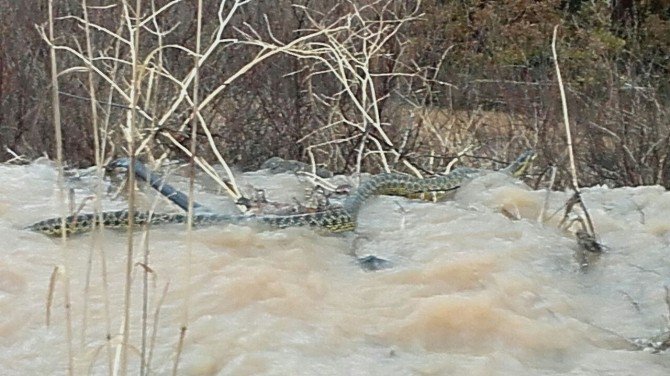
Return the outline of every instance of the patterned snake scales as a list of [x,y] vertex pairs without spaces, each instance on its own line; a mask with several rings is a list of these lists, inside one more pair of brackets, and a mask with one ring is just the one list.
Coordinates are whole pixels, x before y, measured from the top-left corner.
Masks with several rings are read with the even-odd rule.
[[[196,227],[219,224],[250,224],[257,223],[279,228],[307,226],[318,228],[335,233],[355,230],[358,214],[363,203],[371,197],[378,195],[389,195],[415,198],[426,193],[443,193],[456,189],[466,182],[489,172],[489,170],[466,168],[459,168],[446,175],[420,179],[409,175],[394,173],[383,173],[372,177],[363,183],[351,194],[346,199],[341,207],[334,207],[320,212],[282,215],[231,215],[211,212],[199,204],[194,203],[193,223]],[[107,228],[127,228],[129,221],[128,210],[104,211],[100,215],[90,214],[77,214],[65,218],[65,230],[68,235],[90,231],[101,223]],[[188,197],[157,177],[138,162],[135,169],[138,177],[148,182],[163,195],[186,211],[188,206]],[[133,221],[136,226],[181,223],[186,223],[188,217],[187,213],[151,213],[144,211],[134,211]],[[533,150],[528,150],[522,154],[512,163],[501,172],[517,177],[523,175],[535,157]],[[40,221],[27,227],[27,229],[56,237],[61,234],[62,219],[58,217]],[[113,167],[128,167],[128,159],[121,159],[112,163]]]

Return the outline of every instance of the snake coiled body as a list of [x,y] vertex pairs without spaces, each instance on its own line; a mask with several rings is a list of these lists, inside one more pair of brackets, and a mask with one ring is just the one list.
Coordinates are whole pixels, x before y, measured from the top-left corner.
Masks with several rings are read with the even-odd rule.
[[[458,188],[467,181],[492,171],[470,168],[459,168],[446,175],[427,178],[420,178],[404,174],[388,173],[376,175],[364,182],[346,199],[341,207],[334,207],[320,212],[279,215],[233,215],[211,212],[198,203],[194,204],[193,225],[198,226],[207,226],[219,224],[263,224],[278,228],[309,226],[335,233],[355,230],[357,223],[357,217],[363,203],[372,197],[379,195],[389,195],[416,198],[429,193],[440,195]],[[127,228],[130,222],[128,210],[102,212],[98,215],[90,214],[77,214],[65,218],[65,230],[68,235],[91,231],[94,227],[102,225],[107,228]],[[135,168],[137,175],[183,209],[187,211],[188,197],[152,174],[139,162]],[[133,222],[137,226],[187,223],[187,213],[151,213],[144,211],[134,211]],[[48,235],[56,236],[61,234],[62,218],[52,218],[29,225],[28,229]],[[501,171],[514,176],[522,175],[535,157],[534,151],[526,151],[517,160]],[[122,166],[126,159],[116,165]]]

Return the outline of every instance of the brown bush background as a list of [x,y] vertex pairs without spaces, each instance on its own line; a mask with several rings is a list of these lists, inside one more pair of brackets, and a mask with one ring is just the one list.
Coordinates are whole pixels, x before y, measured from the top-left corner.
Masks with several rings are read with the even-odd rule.
[[[559,165],[559,180],[565,182],[566,149],[559,96],[550,48],[553,27],[560,24],[559,57],[567,89],[578,163],[583,185],[606,183],[613,185],[661,184],[669,188],[670,117],[670,0],[616,1],[611,8],[604,1],[560,0],[443,1],[429,0],[421,2],[422,17],[404,27],[397,42],[389,45],[385,55],[371,62],[377,72],[402,72],[418,67],[453,87],[393,78],[378,79],[375,83],[381,97],[380,110],[387,132],[403,157],[420,167],[434,170],[470,143],[478,147],[470,153],[508,159],[528,146],[539,149],[541,165]],[[308,79],[304,62],[287,55],[278,55],[263,62],[228,88],[203,114],[210,124],[219,148],[228,162],[244,169],[257,168],[267,157],[276,156],[307,161],[306,148],[325,139],[347,137],[346,128],[330,134],[318,130],[328,123],[328,107],[315,105],[308,93],[328,97],[338,86],[332,78]],[[45,23],[47,0],[22,1],[0,0],[0,76],[0,160],[11,159],[8,149],[30,158],[55,154],[49,90],[48,47],[40,38],[34,25]],[[231,22],[242,29],[246,23],[263,34],[265,14],[276,38],[287,42],[305,33],[305,11],[289,5],[300,4],[311,10],[328,12],[336,2],[301,0],[258,0],[244,7]],[[82,99],[61,96],[65,156],[70,166],[86,167],[94,163],[90,105]],[[201,70],[202,91],[211,89],[250,60],[258,50],[250,46],[236,45],[221,49]],[[192,48],[195,44],[195,8],[190,1],[159,17],[161,25],[178,25],[164,43],[177,43]],[[351,172],[360,138],[316,150],[316,161],[338,172]],[[64,75],[60,81],[61,92],[88,97],[86,75]],[[84,45],[81,29],[74,22],[60,21],[57,30],[57,41],[75,40]],[[186,72],[193,62],[169,50],[164,59],[173,71]],[[82,14],[79,1],[56,1],[57,15]],[[407,13],[415,3],[397,0],[387,12]],[[59,52],[59,69],[81,64]],[[109,49],[109,40],[98,34],[93,41],[97,50]],[[112,125],[125,121],[123,108],[111,112]],[[349,114],[351,103],[338,101],[340,113]],[[177,116],[164,127],[173,129],[184,119]],[[217,16],[214,11],[205,13],[205,26]],[[120,133],[112,128],[107,138],[120,140]],[[155,148],[171,148],[157,136]],[[91,18],[102,25],[107,21],[92,12]],[[346,7],[323,16],[336,18]],[[369,162],[363,166],[373,172],[378,166]],[[226,32],[236,38],[236,31],[231,26]],[[219,2],[204,2],[215,9]],[[173,97],[166,85],[165,98]],[[109,154],[123,153],[118,147]],[[209,153],[203,143],[201,154]],[[179,113],[188,116],[186,106]],[[157,7],[168,1],[156,1]]]

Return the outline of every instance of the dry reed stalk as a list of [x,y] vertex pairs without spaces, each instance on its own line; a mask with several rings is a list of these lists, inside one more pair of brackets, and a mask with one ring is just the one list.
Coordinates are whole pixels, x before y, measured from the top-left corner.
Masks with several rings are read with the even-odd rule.
[[55,291],[55,286],[59,272],[59,266],[55,266],[50,276],[50,280],[48,288],[47,297],[45,307],[46,312],[45,323],[48,328],[50,326],[51,312],[53,304],[53,299]]
[[[143,257],[144,268],[142,282],[142,317],[141,321],[140,374],[142,376],[147,375],[150,371],[148,349],[150,353],[148,338],[149,291],[150,250],[148,236],[149,238],[149,227],[148,225],[142,239]],[[157,66],[163,67],[163,33],[156,16],[160,13],[161,9],[166,9],[167,5],[157,10],[155,1],[151,0],[151,13],[148,17],[153,24],[158,45],[157,60]],[[159,97],[158,93],[152,96],[153,92],[159,90],[161,81],[162,75],[158,74],[154,75],[152,70],[151,77],[147,88],[146,101],[150,106],[154,112],[158,109]],[[149,212],[149,218],[153,215],[156,206],[159,200],[157,196]],[[156,120],[154,116],[151,121],[151,128],[156,128]],[[151,132],[147,138],[148,143],[153,141],[153,132]]]
[[556,41],[557,37],[558,25],[556,25],[553,32],[552,43],[552,49],[557,77],[561,98],[562,110],[564,121],[568,151],[570,163],[570,169],[573,186],[577,192],[579,189],[573,149],[570,125],[569,120],[569,116],[566,97],[559,65],[556,47]]
[[150,374],[151,370],[151,363],[153,356],[153,352],[155,348],[156,339],[158,330],[159,323],[160,311],[162,307],[169,288],[170,283],[168,281],[165,285],[159,300],[155,305],[155,309],[153,317],[153,322],[152,331],[150,339],[149,351],[147,356],[146,363],[146,375]]
[[[189,175],[187,229],[187,251],[185,257],[186,272],[185,285],[186,291],[182,305],[182,315],[180,331],[172,372],[175,376],[178,374],[179,364],[188,327],[192,272],[193,230],[193,223],[195,184],[197,134],[198,124],[200,120],[200,114],[198,109],[199,99],[200,57],[202,30],[202,0],[198,0],[197,5],[196,30],[196,45],[194,59],[194,71],[192,103],[191,136],[189,168]],[[207,134],[211,136],[208,130],[206,130]]]
[[[104,247],[100,247],[101,279],[103,291],[104,312],[106,335],[106,351],[108,362],[108,369],[110,373],[114,372],[114,353],[112,345],[112,330],[108,275],[106,253]],[[101,139],[101,157],[103,156],[102,152],[106,149],[107,142],[109,137],[109,127],[111,120],[111,110],[113,102],[114,93],[114,89],[111,85],[107,94],[106,108],[104,112],[105,116],[102,120],[101,133],[106,136]],[[120,59],[121,47],[121,39],[117,38],[115,41],[113,58],[109,74],[110,79],[114,80],[117,76]],[[120,35],[123,25],[120,21],[115,35]],[[100,231],[104,229],[104,224],[101,224]],[[102,231],[100,236],[104,236]]]
[[543,205],[540,212],[538,216],[538,221],[541,223],[545,223],[546,220],[545,215],[548,209],[551,192],[554,184],[557,170],[556,166],[551,166],[551,172],[549,184],[547,188],[547,191],[545,196]]
[[123,10],[125,21],[129,31],[131,46],[130,50],[132,67],[132,77],[130,88],[131,107],[127,117],[127,145],[130,162],[128,168],[128,222],[127,245],[124,296],[122,339],[120,351],[120,375],[127,375],[130,327],[131,295],[133,260],[134,226],[135,186],[135,142],[136,126],[138,121],[137,112],[140,92],[140,74],[139,47],[141,12],[142,0],[136,0],[134,12],[135,22],[133,23],[131,16],[130,4],[125,0],[123,0]]
[[[96,174],[97,178],[95,190],[94,203],[94,214],[98,216],[100,225],[102,222],[102,215],[101,204],[103,172],[102,163],[102,158],[103,150],[101,149],[100,140],[97,107],[97,99],[94,75],[89,69],[88,76],[88,83],[90,104],[91,108],[91,119],[92,131],[94,139],[94,155],[96,167]],[[98,226],[94,221],[94,234],[92,238],[92,244],[88,255],[85,278],[83,306],[80,345],[80,351],[84,351],[84,345],[86,341],[86,332],[88,324],[88,310],[92,268],[93,254],[96,250],[101,248],[101,232],[95,230]],[[91,40],[90,25],[88,14],[88,7],[87,0],[82,0],[82,7],[84,19],[84,33],[86,45],[86,55],[89,60],[93,61],[93,52]],[[107,349],[109,370],[111,370],[111,348],[107,345]]]
[[[143,376],[147,374],[146,357],[147,359],[147,346],[148,316],[149,302],[148,304],[149,296],[149,274],[151,270],[149,264],[150,260],[149,233],[148,226],[143,233],[141,250],[143,250],[142,295],[142,307],[141,330],[140,362],[140,375]],[[153,214],[153,207],[149,215],[149,219]],[[155,203],[159,202],[156,198]]]
[[[142,236],[139,248],[143,250],[143,262],[134,264],[142,267],[142,308],[141,331],[140,362],[140,375],[147,375],[149,372],[149,363],[147,350],[149,346],[148,341],[148,322],[149,300],[149,282],[148,278],[150,273],[154,276],[154,286],[155,284],[156,274],[150,266],[150,255],[149,238],[151,226],[148,224],[143,227]],[[148,211],[149,222],[155,212],[157,206],[163,196],[156,195]]]
[[566,96],[558,61],[558,56],[556,48],[558,26],[557,24],[554,28],[552,40],[552,50],[560,93],[561,99],[564,122],[566,134],[566,139],[570,163],[571,182],[579,203],[585,215],[588,228],[589,235],[595,236],[594,226],[588,211],[581,197],[581,194],[578,182],[572,140]]
[[[66,321],[67,364],[68,374],[73,376],[74,372],[74,360],[72,340],[72,315],[71,310],[70,287],[69,269],[71,265],[69,259],[69,251],[67,247],[66,221],[65,220],[66,215],[64,177],[63,162],[63,148],[59,94],[58,69],[56,55],[56,50],[51,46],[50,52],[53,122],[56,141],[56,146],[59,194],[61,222],[61,247],[63,262],[63,280],[64,302]],[[49,0],[48,5],[49,33],[48,40],[54,41],[54,27],[53,0]]]

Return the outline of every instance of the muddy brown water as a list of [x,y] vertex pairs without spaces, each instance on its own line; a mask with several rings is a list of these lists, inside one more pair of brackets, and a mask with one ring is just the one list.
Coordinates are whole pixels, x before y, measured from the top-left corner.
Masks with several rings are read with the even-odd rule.
[[[556,229],[560,214],[542,225],[537,220],[546,193],[494,173],[469,183],[446,202],[432,203],[389,197],[375,198],[363,207],[357,232],[344,236],[325,236],[306,229],[271,230],[231,225],[198,229],[189,236],[182,226],[155,227],[149,234],[150,267],[147,329],[151,351],[150,374],[171,374],[183,317],[188,323],[178,371],[182,375],[630,375],[667,375],[670,371],[670,355],[629,350],[624,338],[656,336],[667,324],[664,285],[670,285],[670,195],[661,187],[606,189],[597,186],[583,192],[607,252],[585,272],[575,260],[575,239]],[[67,267],[71,288],[73,365],[76,374],[108,374],[115,361],[123,315],[127,233],[110,231],[71,238],[63,251],[60,241],[21,229],[32,222],[57,215],[59,208],[55,168],[45,162],[22,166],[0,166],[0,222],[3,256],[0,260],[0,375],[66,375],[68,359],[62,277],[57,280],[50,326],[45,325],[47,291],[52,270]],[[142,341],[142,268],[136,265],[131,298],[128,374],[138,374]],[[241,176],[244,182],[267,190],[268,197],[285,202],[303,195],[303,185],[293,174],[266,175],[262,171]],[[206,183],[197,186],[199,201],[218,210],[234,210],[227,197],[217,196]],[[377,255],[394,263],[393,269],[365,273],[351,256]],[[93,178],[70,179],[78,198],[93,194]],[[552,192],[549,214],[559,209],[569,194]],[[135,262],[142,262],[142,232],[135,232]],[[125,201],[104,196],[104,209],[123,208]],[[153,195],[140,195],[141,205],[151,205]],[[176,210],[161,200],[158,210]],[[174,177],[180,188],[186,187],[186,179]],[[90,256],[90,287],[85,291]],[[105,285],[102,270],[103,257],[107,268]],[[513,221],[502,212],[518,215]]]

